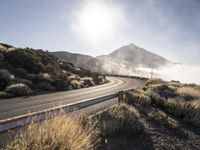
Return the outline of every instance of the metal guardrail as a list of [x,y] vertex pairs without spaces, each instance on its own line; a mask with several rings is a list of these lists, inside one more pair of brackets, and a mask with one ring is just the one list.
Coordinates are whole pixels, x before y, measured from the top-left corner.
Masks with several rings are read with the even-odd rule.
[[116,92],[118,93],[114,93],[97,97],[80,101],[73,103],[68,104],[59,106],[44,110],[26,114],[10,118],[2,120],[0,120],[0,132],[4,132],[21,126],[27,125],[33,122],[41,121],[47,118],[48,114],[55,114],[61,112],[61,111],[67,113],[65,112],[70,112],[75,110],[80,109],[97,104],[111,99],[119,97],[118,98],[118,102],[120,103],[122,96],[127,92],[131,90],[132,89],[127,89],[127,90]]

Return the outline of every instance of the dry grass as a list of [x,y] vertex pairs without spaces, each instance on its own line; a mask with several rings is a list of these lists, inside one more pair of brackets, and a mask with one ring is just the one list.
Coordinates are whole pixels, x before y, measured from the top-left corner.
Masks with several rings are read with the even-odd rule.
[[91,80],[92,82],[93,78],[89,77],[83,77],[82,80]]
[[69,76],[68,75],[68,80],[71,80],[69,81],[76,79],[77,77],[77,76],[73,74]]
[[192,87],[188,87],[184,86],[186,87],[182,87],[177,90],[180,95],[187,99],[191,99],[200,98],[200,90],[198,90]]
[[28,95],[32,93],[32,90],[26,85],[22,83],[16,83],[18,84],[13,84],[5,88],[7,89],[5,90],[6,92],[14,94],[16,96],[21,96]]
[[97,119],[101,130],[104,136],[126,135],[129,136],[136,136],[137,134],[143,130],[143,126],[141,122],[139,112],[133,107],[129,106],[125,104],[121,104],[120,106],[115,106],[97,116]]
[[175,97],[177,96],[177,92],[176,88],[166,83],[164,84],[158,84],[154,85],[148,89],[150,89],[150,94],[149,92],[150,96],[152,93],[157,94],[162,97],[164,98],[168,98]]
[[138,90],[134,90],[132,91],[127,93],[126,96],[125,101],[128,105],[129,104],[133,105],[138,104],[143,106],[147,106],[151,104],[151,99],[144,91],[140,90],[136,89]]
[[63,115],[52,119],[46,120],[42,122],[36,123],[29,125],[27,129],[20,134],[15,140],[8,145],[7,144],[6,150],[60,150],[91,150],[95,149],[98,145],[99,139],[98,140],[98,135],[99,133],[97,129],[86,124],[80,117],[74,116],[69,116]]
[[163,105],[164,106],[164,110],[168,113],[173,115],[174,116],[182,119],[186,122],[200,127],[200,102],[199,100],[191,101],[186,101],[174,99],[169,99],[165,101]]
[[84,85],[88,87],[88,86],[92,86],[95,85],[95,84],[92,78],[90,77],[83,77],[82,80],[84,83]]
[[74,89],[81,89],[79,88],[83,87],[83,81],[73,80],[71,81],[71,85],[72,85]]
[[167,125],[172,128],[178,128],[180,126],[178,122],[173,118],[163,111],[159,110],[161,109],[156,109],[152,107],[151,107],[148,112],[147,114],[148,118],[160,123],[163,124]]
[[167,83],[161,79],[149,79],[151,80],[147,80],[145,84],[147,86],[158,84]]
[[[152,106],[156,108],[160,109],[166,113],[169,114],[186,122],[200,127],[200,93],[199,86],[190,86],[182,84],[178,82],[164,82],[160,80],[151,80],[148,82],[147,80],[148,86],[147,86],[142,90],[134,90],[126,95],[126,103],[131,104],[137,107],[142,113],[146,113],[146,110],[149,111],[149,109],[146,109]],[[156,116],[155,117],[164,121],[165,120],[161,118],[166,118],[166,115],[162,113],[158,112],[157,113],[159,114],[152,114],[152,116]],[[174,120],[170,119],[173,124]],[[173,84],[176,83],[176,85]]]

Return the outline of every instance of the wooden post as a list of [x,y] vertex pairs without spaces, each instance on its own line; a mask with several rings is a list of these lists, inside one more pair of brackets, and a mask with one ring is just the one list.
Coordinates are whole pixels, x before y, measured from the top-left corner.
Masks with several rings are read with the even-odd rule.
[[118,105],[120,105],[120,104],[123,100],[123,91],[118,91]]

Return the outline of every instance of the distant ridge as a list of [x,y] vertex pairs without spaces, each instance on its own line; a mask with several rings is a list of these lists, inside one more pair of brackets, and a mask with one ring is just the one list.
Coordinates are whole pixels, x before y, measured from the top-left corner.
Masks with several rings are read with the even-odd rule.
[[171,63],[171,62],[163,57],[148,51],[135,45],[133,43],[123,46],[109,54],[110,55],[105,55],[94,57],[87,55],[71,53],[65,51],[61,51],[51,52],[53,55],[63,60],[70,62],[76,66],[84,68],[95,72],[112,74],[129,74],[136,71],[136,68],[140,67],[153,68],[159,68]]

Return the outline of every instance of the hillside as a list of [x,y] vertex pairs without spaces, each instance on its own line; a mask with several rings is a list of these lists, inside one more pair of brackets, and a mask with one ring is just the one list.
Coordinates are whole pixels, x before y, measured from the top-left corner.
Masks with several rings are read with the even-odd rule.
[[51,52],[51,54],[63,60],[70,62],[76,66],[79,67],[81,67],[94,72],[100,72],[102,73],[101,67],[102,69],[104,62],[93,57],[92,56],[80,54],[72,53],[64,51],[59,51],[57,52]]
[[31,48],[16,48],[12,46],[5,44],[0,44],[0,98],[6,98],[18,96],[22,96],[32,94],[37,94],[43,92],[66,90],[68,90],[87,87],[104,83],[105,82],[105,78],[96,73],[92,73],[92,72],[84,69],[75,67],[73,64],[59,59],[46,51],[40,50],[35,50]]
[[66,61],[66,60],[74,64],[75,66],[82,67],[89,70],[105,74],[113,74],[134,75],[141,75],[145,73],[136,69],[139,67],[154,68],[158,69],[156,68],[162,67],[170,63],[169,61],[162,57],[132,44],[129,44],[118,49],[108,55],[105,55],[94,57],[86,55],[71,53],[64,51],[51,52],[53,55],[61,59]]
[[143,67],[152,68],[150,67],[158,68],[170,63],[170,62],[163,57],[148,51],[133,44],[129,44],[129,45],[122,46],[122,47],[116,50],[108,55],[99,56],[97,57],[98,59],[114,63],[119,64],[126,66],[131,66],[134,68],[139,67]]

